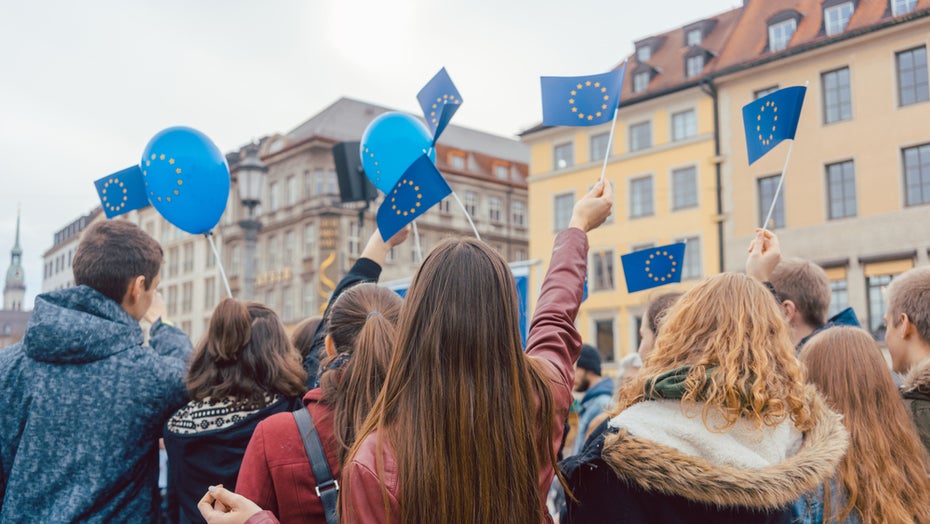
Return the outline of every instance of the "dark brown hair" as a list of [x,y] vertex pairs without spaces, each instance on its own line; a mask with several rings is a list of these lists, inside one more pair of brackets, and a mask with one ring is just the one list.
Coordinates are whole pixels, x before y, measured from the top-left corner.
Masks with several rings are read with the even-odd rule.
[[186,380],[187,389],[192,400],[234,398],[240,406],[254,409],[265,405],[267,395],[279,394],[288,397],[301,396],[305,391],[306,375],[298,352],[289,341],[285,328],[274,311],[259,303],[243,303],[227,297],[215,308],[207,333],[195,351]]
[[648,330],[657,336],[658,330],[660,324],[668,310],[684,293],[682,292],[667,292],[657,296],[649,303],[645,312],[645,319]]
[[[351,461],[368,435],[378,432],[375,468],[384,480],[382,452],[388,441],[396,460],[401,522],[500,522],[537,524],[545,519],[539,488],[539,469],[556,461],[552,444],[554,409],[547,375],[535,360],[525,355],[521,343],[515,280],[503,257],[483,243],[472,239],[447,239],[434,248],[414,276],[401,311],[394,351],[382,390],[346,461]],[[387,512],[389,506],[386,488],[382,483],[382,498]],[[355,488],[347,483],[341,500],[353,499],[346,493]]]
[[[322,391],[322,401],[333,408],[334,434],[340,447],[340,462],[344,460],[355,439],[356,431],[361,428],[381,390],[393,350],[395,328],[402,303],[401,297],[395,292],[372,283],[362,283],[343,292],[329,310],[329,332],[336,349],[336,355],[324,359],[321,364],[322,374],[320,380]],[[337,369],[327,369],[338,358],[347,359]]]
[[132,280],[139,276],[145,277],[144,287],[148,291],[160,269],[163,258],[162,248],[154,239],[133,223],[127,220],[118,219],[102,221],[89,227],[83,234],[74,256],[72,264],[75,285],[87,285],[116,302],[121,303]]
[[901,399],[879,347],[870,334],[856,327],[834,327],[820,332],[806,343],[800,356],[808,381],[816,386],[825,396],[832,407],[843,416],[843,422],[850,434],[850,446],[838,469],[837,482],[845,490],[846,504],[838,509],[831,501],[830,485],[825,486],[824,509],[824,522],[844,522],[854,509],[862,523],[909,522],[930,522],[930,481],[927,477],[928,462],[916,428]]
[[823,269],[811,261],[795,257],[786,257],[780,261],[770,277],[771,283],[782,300],[792,300],[806,325],[816,328],[824,325],[828,313],[831,295],[829,280]]
[[301,355],[305,359],[312,345],[314,335],[322,320],[322,316],[314,316],[306,319],[298,324],[291,336],[292,342]]

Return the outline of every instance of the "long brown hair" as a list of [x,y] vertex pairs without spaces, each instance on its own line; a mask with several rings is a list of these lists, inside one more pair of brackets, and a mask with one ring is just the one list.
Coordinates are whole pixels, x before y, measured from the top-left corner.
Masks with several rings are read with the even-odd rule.
[[[365,437],[377,430],[376,469],[383,480],[382,449],[389,442],[397,464],[401,522],[501,522],[538,524],[544,517],[539,491],[539,470],[556,459],[550,441],[553,433],[553,403],[542,368],[523,353],[519,328],[516,285],[509,268],[500,255],[478,240],[452,239],[440,243],[423,262],[412,282],[402,308],[395,348],[382,391],[349,456],[356,456]],[[386,513],[389,507],[386,488],[381,484]]]
[[[336,351],[335,355],[325,358],[321,363],[322,374],[319,381],[322,392],[322,401],[333,408],[335,438],[340,447],[340,461],[344,463],[347,454],[355,439],[356,431],[362,427],[381,389],[393,349],[395,330],[402,302],[398,293],[371,283],[362,283],[343,292],[330,309],[328,326]],[[345,360],[332,369],[339,359]]]
[[702,419],[707,426],[708,414],[714,409],[721,414],[726,424],[707,429],[723,431],[733,426],[742,417],[759,425],[774,426],[790,417],[798,429],[805,430],[811,426],[811,413],[805,399],[801,370],[788,333],[788,326],[772,295],[761,283],[745,275],[734,273],[724,273],[707,278],[682,296],[671,308],[662,322],[655,348],[634,380],[621,390],[615,415],[633,404],[650,397],[649,387],[659,375],[677,368],[689,366],[682,403],[703,402]]
[[879,347],[867,332],[855,327],[835,327],[820,332],[806,343],[800,358],[805,368],[808,382],[817,386],[832,407],[843,416],[843,422],[850,434],[850,446],[838,469],[837,483],[845,490],[846,503],[838,512],[831,507],[830,485],[826,485],[824,501],[825,523],[834,517],[843,523],[854,509],[863,523],[891,523],[930,522],[930,481],[927,476],[928,467],[927,456],[918,436],[916,428],[901,399]]
[[264,406],[268,395],[278,394],[288,397],[301,396],[305,391],[306,374],[303,369],[299,352],[291,344],[283,325],[274,311],[259,303],[243,303],[227,297],[216,308],[210,321],[208,332],[195,350],[186,380],[187,389],[192,400],[233,398],[240,407],[256,408]]

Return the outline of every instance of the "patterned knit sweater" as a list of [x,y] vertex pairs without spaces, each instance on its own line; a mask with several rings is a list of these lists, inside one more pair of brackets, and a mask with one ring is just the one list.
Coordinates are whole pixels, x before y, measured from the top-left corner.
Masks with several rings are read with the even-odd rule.
[[157,515],[158,438],[166,418],[188,400],[183,379],[191,347],[188,337],[178,329],[158,321],[151,327],[151,347],[143,346],[143,334],[137,322],[120,305],[86,285],[39,295],[22,344],[0,351],[0,522],[153,522]]

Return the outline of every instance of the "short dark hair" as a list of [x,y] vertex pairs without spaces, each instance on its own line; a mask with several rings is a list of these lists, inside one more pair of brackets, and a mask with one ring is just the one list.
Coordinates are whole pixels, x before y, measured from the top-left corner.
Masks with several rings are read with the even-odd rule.
[[105,220],[89,227],[84,233],[75,253],[72,265],[75,285],[87,285],[116,302],[121,303],[132,280],[140,275],[145,277],[145,289],[149,289],[160,270],[163,258],[163,250],[155,240],[136,225],[127,220]]
[[774,270],[770,278],[771,283],[782,300],[790,300],[794,303],[804,322],[809,326],[816,328],[825,324],[827,319],[831,296],[830,282],[824,270],[819,266],[811,261],[795,257],[786,257],[781,260]]
[[674,291],[664,293],[654,298],[647,306],[644,320],[647,324],[647,329],[657,336],[659,327],[669,308],[675,304],[680,297],[685,293]]

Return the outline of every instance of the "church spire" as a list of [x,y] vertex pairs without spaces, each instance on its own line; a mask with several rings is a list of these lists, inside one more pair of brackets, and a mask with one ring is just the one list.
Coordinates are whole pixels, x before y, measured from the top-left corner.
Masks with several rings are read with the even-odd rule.
[[22,265],[22,249],[20,245],[20,212],[18,208],[15,238],[15,244],[11,251],[11,262],[6,275],[6,279],[3,294],[3,309],[21,311],[23,308],[23,303],[25,295],[25,284],[24,273]]

